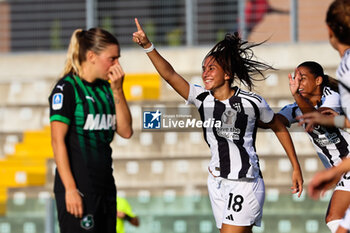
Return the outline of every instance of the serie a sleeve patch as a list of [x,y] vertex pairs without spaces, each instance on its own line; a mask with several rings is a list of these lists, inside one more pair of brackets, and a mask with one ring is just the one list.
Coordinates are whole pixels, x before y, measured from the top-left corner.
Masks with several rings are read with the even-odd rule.
[[54,110],[58,110],[62,108],[63,106],[63,94],[61,93],[58,93],[54,94],[54,95],[52,99],[52,109]]

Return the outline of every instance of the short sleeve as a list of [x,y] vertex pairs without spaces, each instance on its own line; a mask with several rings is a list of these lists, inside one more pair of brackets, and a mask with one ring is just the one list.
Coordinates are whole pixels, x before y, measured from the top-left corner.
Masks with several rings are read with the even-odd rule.
[[260,107],[259,106],[260,115],[260,119],[263,123],[267,123],[271,122],[274,116],[274,112],[273,111],[268,104],[264,98],[261,98]]
[[55,86],[51,93],[50,98],[49,96],[50,114],[50,122],[55,121],[59,121],[65,123],[69,125],[70,124],[74,114],[75,108],[75,98],[74,89],[71,83],[68,82],[63,80],[60,80]]
[[277,113],[283,116],[287,119],[289,123],[288,127],[290,127],[290,125],[298,121],[295,119],[296,115],[296,113],[295,112],[298,107],[297,108],[296,104],[290,104],[285,106]]
[[339,93],[333,91],[329,89],[328,90],[324,90],[324,92],[328,92],[323,96],[322,95],[322,100],[321,98],[322,104],[318,107],[330,108],[339,113],[341,112],[341,108],[340,97]]
[[201,93],[205,92],[209,92],[207,90],[202,87],[198,85],[190,84],[190,86],[189,95],[186,103],[189,104],[193,104],[197,106],[197,105],[199,102],[197,99],[197,95],[198,97]]

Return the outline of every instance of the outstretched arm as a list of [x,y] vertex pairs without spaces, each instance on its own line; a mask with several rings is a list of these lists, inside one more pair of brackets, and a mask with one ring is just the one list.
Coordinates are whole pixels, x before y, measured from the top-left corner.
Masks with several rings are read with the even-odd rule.
[[[158,72],[162,77],[166,81],[185,99],[188,100],[189,90],[189,85],[187,81],[183,77],[176,73],[172,66],[160,55],[156,49],[154,49],[147,53],[149,58]],[[137,18],[135,18],[136,27],[138,31],[133,33],[133,41],[145,49],[150,49],[153,44],[149,40],[146,35],[139,23]]]
[[314,112],[307,113],[301,116],[296,117],[297,120],[299,120],[299,125],[306,124],[306,128],[305,126],[306,131],[311,132],[313,129],[315,125],[317,125],[330,126],[328,127],[334,126],[340,128],[350,128],[350,122],[346,116],[342,115],[333,115],[335,114],[329,115],[323,114],[319,112],[316,111]]
[[303,190],[303,180],[302,173],[300,167],[299,162],[297,158],[293,143],[289,133],[285,126],[275,115],[272,121],[266,125],[269,127],[273,130],[283,147],[287,154],[292,165],[293,169],[292,179],[293,185],[291,188],[292,189],[292,193],[298,193],[299,198]]

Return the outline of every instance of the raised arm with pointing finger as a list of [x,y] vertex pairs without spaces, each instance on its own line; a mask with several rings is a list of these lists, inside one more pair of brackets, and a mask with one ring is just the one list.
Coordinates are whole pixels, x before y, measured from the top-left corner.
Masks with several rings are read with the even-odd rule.
[[133,33],[133,41],[138,44],[146,50],[147,54],[154,66],[165,81],[167,81],[184,99],[188,99],[189,89],[189,85],[187,81],[175,71],[171,65],[162,57],[154,47],[154,45],[150,42],[138,21],[136,17],[135,20],[136,26],[138,31]]
[[[252,232],[252,225],[260,225],[265,192],[264,182],[261,176],[258,156],[255,150],[255,138],[259,121],[268,124],[275,132],[281,143],[284,147],[291,161],[293,168],[292,183],[292,192],[301,195],[303,181],[300,168],[291,139],[284,125],[274,118],[274,114],[264,98],[254,93],[242,89],[234,85],[234,81],[242,83],[251,91],[257,76],[251,77],[257,73],[263,76],[262,72],[273,67],[254,60],[254,54],[251,48],[258,44],[250,44],[239,37],[238,33],[226,34],[224,39],[216,44],[203,59],[202,66],[202,79],[204,87],[190,84],[174,70],[172,66],[159,54],[147,37],[139,22],[135,19],[137,30],[133,35],[133,41],[143,47],[145,51],[160,75],[190,104],[195,105],[199,112],[202,122],[211,121],[220,123],[210,126],[202,125],[205,140],[211,151],[211,159],[208,166],[208,190],[217,227],[223,232]],[[231,205],[235,202],[239,202],[239,205]],[[224,185],[220,186],[221,181]]]

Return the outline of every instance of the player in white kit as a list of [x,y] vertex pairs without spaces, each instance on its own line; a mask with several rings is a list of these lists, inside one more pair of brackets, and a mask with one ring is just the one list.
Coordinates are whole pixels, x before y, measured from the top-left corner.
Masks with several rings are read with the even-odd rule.
[[[345,115],[325,115],[318,112],[311,112],[299,117],[301,124],[307,123],[306,130],[311,132],[315,125],[334,126],[341,128],[350,127],[350,47],[350,0],[334,0],[328,9],[326,19],[330,44],[338,51],[341,58],[341,61],[337,69],[336,75],[339,82],[339,91],[341,99],[341,105]],[[327,175],[343,167],[343,163],[324,172],[326,176],[318,173],[310,183],[309,188],[309,192],[312,197],[317,197],[322,189],[325,187],[329,188],[329,180],[325,179]],[[343,222],[338,229],[339,221],[338,224],[333,224],[331,231],[339,233],[349,231],[342,227]],[[345,220],[349,218],[350,211],[347,211],[343,220],[344,224],[348,224]],[[349,174],[345,174],[342,178],[349,178]],[[344,169],[340,170],[344,172]]]
[[[323,112],[334,111],[338,114],[342,113],[340,102],[340,97],[337,91],[338,87],[336,81],[324,73],[322,66],[315,62],[311,61],[306,61],[299,65],[295,70],[295,75],[293,79],[289,74],[289,85],[291,93],[295,101],[293,104],[286,105],[277,115],[288,128],[292,124],[298,121],[294,118],[305,113],[316,111]],[[319,157],[327,169],[338,164],[350,154],[350,134],[343,130],[335,127],[316,126],[311,132],[307,132],[309,137],[316,150]],[[350,184],[349,173],[340,180],[332,196],[326,216],[326,222],[331,230],[334,225],[338,225],[342,218],[350,202]]]
[[268,124],[275,132],[285,149],[293,167],[293,193],[301,194],[303,181],[300,168],[290,136],[285,126],[274,117],[274,113],[263,98],[251,92],[245,91],[237,87],[232,87],[234,80],[243,83],[250,89],[253,85],[251,74],[258,73],[271,67],[265,64],[252,60],[253,54],[250,48],[255,46],[241,40],[237,34],[227,34],[224,40],[216,44],[212,50],[208,53],[203,62],[202,78],[205,88],[190,84],[174,70],[172,66],[159,54],[147,37],[136,18],[137,31],[133,35],[133,40],[145,49],[148,56],[159,73],[187,102],[195,105],[198,109],[202,121],[213,120],[221,124],[210,127],[203,127],[204,138],[210,148],[212,157],[209,164],[208,189],[216,224],[221,233],[251,233],[253,225],[260,226],[265,193],[265,189],[259,166],[259,162],[255,147],[255,142],[258,120]]

